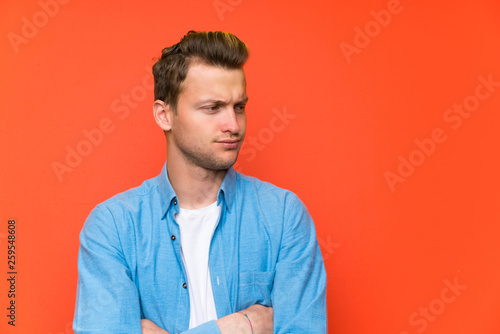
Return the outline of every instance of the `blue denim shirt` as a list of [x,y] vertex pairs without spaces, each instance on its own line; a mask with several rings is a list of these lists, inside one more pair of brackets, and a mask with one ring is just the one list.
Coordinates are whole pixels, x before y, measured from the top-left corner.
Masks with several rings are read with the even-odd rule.
[[[188,331],[190,308],[185,269],[182,263],[179,228],[173,214],[180,212],[177,197],[169,182],[165,164],[160,175],[145,182],[140,186],[119,194],[100,204],[91,212],[81,232],[78,264],[79,274],[74,325],[74,331],[79,334],[96,333],[141,333],[141,318],[149,319],[170,333],[221,333],[215,321],[210,321]],[[214,299],[218,318],[245,309],[255,303],[273,307],[274,333],[326,333],[326,274],[312,219],[303,204],[294,193],[239,173],[230,168],[218,192],[218,204],[223,208],[210,245],[209,264]]]

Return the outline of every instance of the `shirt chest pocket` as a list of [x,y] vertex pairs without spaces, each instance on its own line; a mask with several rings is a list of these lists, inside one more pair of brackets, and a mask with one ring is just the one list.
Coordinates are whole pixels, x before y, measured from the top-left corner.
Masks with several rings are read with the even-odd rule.
[[266,306],[272,306],[271,299],[271,293],[272,293],[275,271],[265,272],[254,271],[250,272],[244,272],[239,274],[239,278],[240,282],[239,286],[238,303],[241,310],[255,304],[260,304]]

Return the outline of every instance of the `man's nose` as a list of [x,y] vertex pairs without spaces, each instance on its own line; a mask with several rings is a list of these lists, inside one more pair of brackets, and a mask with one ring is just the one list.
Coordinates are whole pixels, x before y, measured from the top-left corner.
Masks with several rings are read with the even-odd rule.
[[240,130],[240,125],[239,125],[236,113],[233,108],[228,106],[224,112],[224,117],[222,125],[222,132],[229,132],[235,134],[239,132]]

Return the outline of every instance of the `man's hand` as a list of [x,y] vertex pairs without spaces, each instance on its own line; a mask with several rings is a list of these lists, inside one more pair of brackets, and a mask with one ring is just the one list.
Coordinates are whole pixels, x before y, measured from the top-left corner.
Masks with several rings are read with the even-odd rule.
[[[222,334],[251,334],[253,329],[254,334],[273,334],[273,308],[255,304],[240,312],[234,313],[217,320],[217,323]],[[249,321],[244,314],[246,314],[250,320],[252,327],[250,325]]]
[[145,319],[141,319],[141,322],[142,334],[171,334],[165,330],[164,330],[159,327],[153,322],[149,320]]
[[[249,318],[252,324],[254,334],[264,334],[273,333],[273,307],[267,307],[257,304],[251,306],[245,310],[241,311],[241,312],[246,314]],[[245,321],[246,319],[248,323],[248,318],[247,320],[245,316]]]

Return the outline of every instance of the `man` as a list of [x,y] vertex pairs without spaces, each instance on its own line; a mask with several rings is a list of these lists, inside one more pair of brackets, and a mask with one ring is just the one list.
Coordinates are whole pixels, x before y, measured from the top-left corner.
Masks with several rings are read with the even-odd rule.
[[75,333],[326,333],[326,275],[312,220],[303,204],[293,193],[236,172],[232,167],[236,160],[245,135],[247,94],[243,66],[248,57],[248,48],[235,35],[222,32],[195,32],[191,31],[172,47],[166,48],[153,68],[155,87],[154,118],[167,138],[167,161],[160,175],[97,206],[88,217],[80,236],[79,275],[74,327]]

